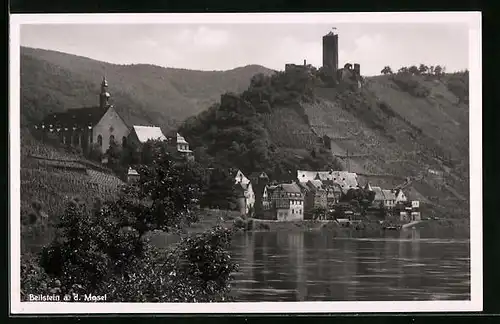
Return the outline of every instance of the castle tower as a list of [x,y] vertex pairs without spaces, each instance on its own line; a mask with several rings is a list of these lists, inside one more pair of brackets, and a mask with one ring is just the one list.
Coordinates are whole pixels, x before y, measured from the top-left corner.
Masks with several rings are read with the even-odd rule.
[[104,109],[105,108],[109,107],[109,101],[110,95],[108,91],[107,92],[108,84],[106,79],[104,75],[101,83],[100,102],[100,108]]
[[323,36],[323,68],[327,70],[333,77],[336,77],[338,68],[338,35],[330,31],[327,35]]
[[354,63],[354,67],[353,68],[357,76],[358,76],[362,75],[360,73],[360,64],[356,63]]

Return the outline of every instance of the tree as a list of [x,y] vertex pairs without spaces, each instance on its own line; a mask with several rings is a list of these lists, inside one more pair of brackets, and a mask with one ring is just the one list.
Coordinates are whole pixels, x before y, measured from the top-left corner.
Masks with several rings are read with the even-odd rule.
[[409,67],[408,72],[414,75],[418,75],[419,73],[419,68],[418,70],[417,66],[413,65]]
[[434,68],[434,73],[436,76],[440,76],[443,70],[443,69],[440,65],[436,65]]
[[323,206],[314,206],[311,213],[314,220],[322,219],[326,218],[326,217],[328,210]]
[[[219,226],[196,236],[187,236],[165,253],[151,245],[145,237],[146,233],[156,230],[168,231],[182,229],[182,226],[196,220],[199,179],[197,170],[192,165],[172,160],[162,143],[152,143],[152,165],[140,165],[141,178],[138,184],[125,188],[119,199],[98,204],[92,209],[83,201],[75,200],[70,203],[58,222],[56,238],[42,251],[38,268],[32,264],[23,265],[23,274],[22,286],[23,292],[41,291],[45,289],[62,296],[69,293],[101,295],[107,294],[111,301],[144,302],[190,302],[225,301],[228,297],[231,272],[236,271],[236,264],[231,261],[228,251],[232,232]],[[40,287],[33,287],[38,279]]]
[[408,73],[409,71],[408,67],[401,67],[398,71],[398,73]]
[[390,66],[385,66],[381,71],[381,73],[385,75],[388,74],[393,74],[392,69],[391,70]]
[[91,160],[96,161],[100,163],[102,160],[102,153],[101,148],[98,143],[94,143],[90,145],[88,152],[88,158]]
[[237,202],[237,194],[234,188],[234,178],[230,174],[229,170],[221,167],[215,167],[210,172],[208,179],[208,184],[200,201],[200,205],[203,207],[222,209],[235,209]]
[[424,64],[420,64],[418,70],[420,75],[421,73],[422,75],[428,73],[429,67],[428,67]]
[[111,141],[109,147],[106,152],[106,156],[108,157],[108,163],[109,167],[113,169],[118,171],[118,169],[123,169],[123,166],[121,165],[122,161],[122,148],[115,141]]
[[122,147],[121,164],[124,166],[136,165],[140,163],[141,159],[141,155],[139,150],[137,146],[133,143],[128,143],[126,146]]

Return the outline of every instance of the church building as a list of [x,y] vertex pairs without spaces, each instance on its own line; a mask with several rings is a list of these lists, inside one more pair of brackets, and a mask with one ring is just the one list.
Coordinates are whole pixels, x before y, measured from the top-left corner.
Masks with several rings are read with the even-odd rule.
[[112,141],[121,145],[127,141],[130,129],[111,104],[109,103],[110,97],[107,80],[103,77],[99,99],[99,106],[70,109],[64,112],[54,113],[45,117],[39,126],[42,130],[57,134],[63,144],[67,144],[82,148],[84,152],[88,152],[92,144],[96,143],[104,154]]
[[104,155],[112,142],[124,147],[129,143],[141,144],[149,140],[166,140],[174,146],[179,153],[186,155],[191,159],[194,157],[188,143],[180,134],[175,133],[175,138],[171,140],[164,135],[159,127],[151,126],[128,125],[118,113],[110,102],[110,94],[108,91],[108,82],[104,76],[101,83],[101,90],[99,96],[99,106],[70,109],[64,112],[48,114],[39,125],[34,128],[41,129],[44,133],[49,132],[55,134],[60,138],[61,143],[80,147],[84,152],[88,152],[93,145],[97,144]]

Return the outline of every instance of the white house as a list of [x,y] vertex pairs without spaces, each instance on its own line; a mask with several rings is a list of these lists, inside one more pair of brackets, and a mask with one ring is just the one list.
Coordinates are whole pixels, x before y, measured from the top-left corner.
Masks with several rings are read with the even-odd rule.
[[246,184],[250,183],[250,180],[245,176],[241,170],[237,170],[234,174],[234,176],[235,184],[239,183]]
[[396,203],[396,196],[393,191],[383,189],[382,192],[383,192],[384,200],[384,207],[388,208],[389,209],[394,208],[394,207]]
[[246,183],[240,182],[236,182],[236,190],[238,194],[238,208],[242,215],[248,215],[251,209],[253,209],[255,204],[255,195],[252,186],[251,182]]
[[404,190],[398,189],[394,191],[396,198],[395,202],[396,204],[400,203],[407,202],[408,199],[407,198],[403,191]]

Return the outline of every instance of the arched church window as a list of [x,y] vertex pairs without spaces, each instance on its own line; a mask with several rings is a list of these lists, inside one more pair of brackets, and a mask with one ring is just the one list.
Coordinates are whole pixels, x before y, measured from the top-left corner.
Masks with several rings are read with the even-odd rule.
[[110,135],[109,140],[109,144],[111,144],[115,142],[115,140],[114,135]]
[[97,140],[98,145],[101,146],[102,146],[102,136],[100,135],[98,135]]

